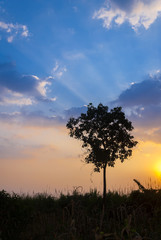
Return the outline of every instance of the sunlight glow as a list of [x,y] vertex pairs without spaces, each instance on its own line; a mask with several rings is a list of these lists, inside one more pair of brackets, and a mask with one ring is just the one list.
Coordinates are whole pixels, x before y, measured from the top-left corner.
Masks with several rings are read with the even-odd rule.
[[157,162],[155,166],[155,170],[157,177],[159,177],[160,179],[161,175],[161,161],[159,162]]

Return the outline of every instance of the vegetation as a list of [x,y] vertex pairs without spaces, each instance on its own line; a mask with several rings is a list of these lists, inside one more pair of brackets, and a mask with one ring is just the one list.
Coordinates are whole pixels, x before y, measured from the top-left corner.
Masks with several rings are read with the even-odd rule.
[[133,191],[128,195],[121,194],[121,195],[116,192],[108,192],[106,197],[107,205],[106,203],[104,218],[101,230],[100,228],[102,212],[102,196],[96,191],[92,191],[88,193],[81,194],[76,190],[71,194],[64,195],[62,193],[58,199],[50,195],[44,194],[37,194],[33,196],[20,196],[16,194],[10,194],[4,191],[0,191],[0,239],[5,240],[102,240],[100,239],[113,240],[159,240],[161,235],[161,190],[148,190],[144,188],[139,188],[139,190]]
[[[87,148],[87,155],[85,161],[88,163],[94,163],[96,172],[103,168],[104,174],[104,182],[103,197],[95,190],[88,193],[79,193],[78,189],[74,190],[72,194],[61,194],[59,198],[45,194],[37,194],[33,196],[12,194],[8,193],[4,190],[0,191],[0,240],[104,240],[159,240],[161,235],[161,190],[146,189],[138,180],[133,179],[139,188],[137,191],[133,191],[128,195],[115,192],[110,192],[106,193],[106,166],[114,166],[116,160],[119,159],[123,162],[128,157],[132,154],[132,149],[137,143],[130,134],[133,128],[132,123],[126,119],[124,114],[120,108],[115,108],[108,112],[108,107],[99,104],[97,108],[89,103],[86,113],[77,118],[71,118],[67,124],[67,127],[70,131],[70,136],[83,141],[82,147]],[[102,209],[102,199],[105,201]]]
[[82,147],[87,149],[87,155],[85,159],[85,163],[93,163],[95,166],[94,170],[99,172],[103,168],[103,198],[105,203],[106,189],[106,166],[114,167],[116,159],[120,159],[122,163],[127,158],[132,155],[132,149],[138,142],[133,140],[134,137],[129,133],[133,130],[132,123],[126,118],[124,113],[120,107],[114,108],[108,111],[108,107],[101,104],[98,105],[98,107],[94,107],[91,102],[87,107],[87,113],[82,113],[80,117],[76,118],[70,118],[66,126],[70,131],[70,136],[82,141]]

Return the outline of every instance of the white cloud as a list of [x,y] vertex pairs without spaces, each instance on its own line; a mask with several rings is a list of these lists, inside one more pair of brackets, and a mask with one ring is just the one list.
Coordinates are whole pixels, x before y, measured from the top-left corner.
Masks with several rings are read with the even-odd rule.
[[66,73],[67,69],[65,66],[61,66],[58,62],[57,60],[55,64],[55,65],[52,70],[51,73],[53,78],[54,77],[61,78],[64,73],[65,71]]
[[18,24],[8,23],[0,21],[0,31],[2,31],[6,33],[7,34],[7,38],[6,36],[8,42],[11,43],[13,41],[14,37],[18,36],[18,35],[22,37],[27,38],[29,35],[29,31],[26,25]]
[[37,87],[38,92],[44,97],[46,97],[48,88],[46,87],[49,85],[51,85],[51,83],[47,81],[40,81]]
[[40,80],[38,76],[34,75],[30,75],[37,80]]
[[61,71],[59,72],[58,72],[56,76],[59,78],[63,75],[63,72]]
[[124,8],[120,6],[122,4],[115,3],[109,0],[108,1],[108,3],[106,7],[102,7],[100,10],[96,11],[93,17],[94,18],[103,20],[103,26],[107,28],[111,28],[113,23],[117,25],[120,25],[126,22],[129,22],[132,28],[133,28],[136,32],[138,28],[142,26],[146,29],[148,29],[155,21],[161,14],[161,1],[159,0],[147,0],[149,1],[141,0],[137,0],[129,1],[129,7]]
[[22,28],[23,30],[21,34],[23,37],[28,37],[29,36],[29,32],[27,26],[23,25]]
[[59,67],[59,65],[57,61],[56,62],[56,63],[53,69],[53,72],[56,72]]
[[160,69],[158,69],[150,71],[149,76],[152,78],[160,78],[160,73],[161,73]]
[[0,22],[0,28],[6,30],[7,32],[11,32],[11,29],[15,27],[14,26],[13,24],[7,24],[4,22]]
[[32,96],[26,96],[20,93],[7,89],[5,89],[4,92],[1,93],[0,105],[3,106],[15,105],[20,106],[25,106],[32,105],[36,102]]
[[7,40],[10,44],[13,40],[15,38],[12,36],[11,36],[7,38]]
[[3,102],[0,102],[0,105],[13,105],[22,106],[26,105],[25,106],[31,105],[35,102],[30,98],[23,98],[25,97],[15,98],[16,97],[9,98],[5,97],[7,98],[3,98]]
[[9,106],[9,104],[12,105],[16,105],[20,106],[25,105],[32,105],[33,103],[33,101],[29,98],[23,98],[19,99],[4,99],[4,103],[8,104]]
[[53,102],[57,100],[57,98],[55,96],[54,98],[50,98],[51,101]]

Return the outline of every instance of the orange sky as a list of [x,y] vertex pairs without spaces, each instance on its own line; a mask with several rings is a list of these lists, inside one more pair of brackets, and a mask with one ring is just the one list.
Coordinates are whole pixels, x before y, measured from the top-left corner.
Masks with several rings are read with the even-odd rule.
[[[52,193],[56,190],[65,192],[72,191],[74,187],[82,186],[84,191],[87,191],[91,188],[96,188],[100,191],[102,191],[102,173],[94,173],[92,164],[86,164],[82,162],[83,158],[83,152],[80,142],[69,137],[66,128],[57,126],[45,128],[41,127],[31,127],[14,124],[12,125],[1,123],[0,131],[3,132],[4,138],[9,139],[6,143],[6,148],[1,155],[0,164],[0,173],[1,179],[0,184],[0,188],[10,191],[29,193],[36,192],[42,192],[46,191]],[[157,180],[158,185],[160,175],[158,166],[161,164],[161,145],[153,142],[144,140],[139,142],[133,153],[132,157],[123,163],[117,161],[115,167],[107,169],[107,187],[111,190],[119,190],[128,191],[136,186],[133,182],[134,178],[147,186],[151,177],[152,181]],[[139,136],[136,130],[135,131],[138,138]]]
[[107,168],[107,186],[111,191],[120,189],[127,190],[133,187],[137,187],[133,181],[134,177],[146,186],[151,179],[161,185],[161,67],[161,0],[132,0],[128,1],[118,0],[77,0],[36,0],[21,1],[17,0],[11,1],[0,1],[0,135],[0,188],[8,191],[25,192],[61,191],[71,191],[73,187],[80,186],[86,191],[93,187],[102,192],[102,173],[92,173],[93,166],[84,164],[82,154],[81,143],[69,137],[65,125],[70,116],[76,117],[87,110],[87,105],[92,102],[95,107],[100,103],[111,108],[121,106],[134,126],[134,136],[139,143],[134,150],[132,158],[122,164],[118,161],[114,168]]

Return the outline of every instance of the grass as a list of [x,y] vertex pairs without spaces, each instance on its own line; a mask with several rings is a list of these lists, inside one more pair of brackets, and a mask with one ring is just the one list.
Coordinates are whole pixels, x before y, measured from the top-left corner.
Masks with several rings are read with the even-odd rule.
[[56,198],[50,195],[44,194],[36,194],[33,196],[18,195],[14,193],[10,194],[3,190],[0,193],[0,239],[5,240],[102,240],[100,239],[113,240],[157,240],[161,239],[161,190],[145,189],[140,189],[133,191],[129,194],[120,194],[117,192],[108,192],[106,199],[106,206],[103,213],[102,206],[102,196],[95,190],[88,193],[80,193],[76,190],[71,194],[61,194],[59,198]]

